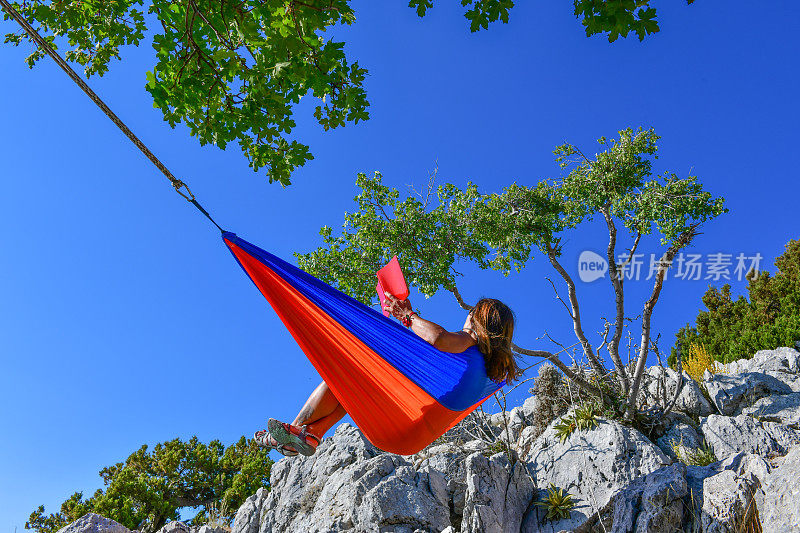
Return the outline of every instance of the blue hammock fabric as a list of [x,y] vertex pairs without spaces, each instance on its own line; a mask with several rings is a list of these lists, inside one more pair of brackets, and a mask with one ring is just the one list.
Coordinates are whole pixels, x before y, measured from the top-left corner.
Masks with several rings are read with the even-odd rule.
[[[229,232],[224,232],[223,238],[238,262],[266,297],[339,400],[358,424],[362,425],[348,406],[366,400],[350,396],[367,394],[372,397],[383,394],[382,402],[408,403],[408,398],[403,398],[411,388],[418,387],[430,399],[430,405],[410,406],[415,413],[407,423],[413,425],[415,417],[425,417],[425,412],[438,411],[431,415],[439,424],[443,408],[453,413],[452,420],[460,419],[479,403],[503,386],[489,379],[486,373],[483,354],[474,346],[461,353],[441,352],[400,324],[283,260]],[[386,372],[398,374],[388,383],[376,383],[385,386],[382,392],[366,386],[364,382],[374,378],[372,370],[385,378]],[[449,427],[435,428],[428,424],[428,431],[432,433],[444,432]],[[359,345],[360,359],[353,358],[353,345]],[[414,392],[415,402],[429,401],[416,399],[421,396]],[[393,386],[394,380],[400,380],[400,387]],[[335,335],[330,333],[334,325],[338,331]],[[387,415],[399,416],[387,410]],[[404,412],[409,411],[409,406],[405,405]]]

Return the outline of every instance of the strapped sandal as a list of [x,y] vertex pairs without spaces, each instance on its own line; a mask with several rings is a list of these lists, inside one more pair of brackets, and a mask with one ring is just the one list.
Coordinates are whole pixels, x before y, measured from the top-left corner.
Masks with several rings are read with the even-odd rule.
[[268,450],[273,449],[286,457],[293,457],[298,455],[298,452],[283,445],[279,444],[271,436],[267,430],[259,430],[254,433],[254,441],[261,447],[267,448]]
[[[307,426],[305,425],[300,428],[270,418],[268,422],[268,428],[269,434],[280,446],[288,446],[294,449],[300,454],[306,456],[313,455],[321,441],[321,439],[307,431]],[[316,440],[316,444],[310,443],[306,439]]]

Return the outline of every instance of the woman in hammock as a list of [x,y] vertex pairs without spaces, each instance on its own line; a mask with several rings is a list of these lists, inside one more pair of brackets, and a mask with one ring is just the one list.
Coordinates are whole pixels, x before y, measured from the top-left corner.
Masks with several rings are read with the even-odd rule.
[[[514,326],[513,312],[499,300],[486,298],[480,300],[469,313],[461,331],[449,332],[439,325],[424,319],[414,312],[408,300],[399,300],[385,292],[384,310],[400,320],[420,337],[443,352],[460,353],[476,345],[483,355],[487,376],[498,383],[504,380],[509,384],[521,373],[511,349],[511,342]],[[312,455],[321,441],[321,437],[347,413],[324,380],[310,396],[291,425],[269,418],[268,429],[256,432],[254,438],[260,446],[274,448],[284,456]]]

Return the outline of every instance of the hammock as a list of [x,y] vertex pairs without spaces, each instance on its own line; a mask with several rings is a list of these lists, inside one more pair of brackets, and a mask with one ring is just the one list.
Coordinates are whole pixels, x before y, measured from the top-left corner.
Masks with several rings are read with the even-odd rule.
[[442,352],[396,322],[292,265],[229,232],[223,232],[223,239],[241,266],[266,298],[330,389],[370,442],[382,450],[403,455],[416,454],[461,420],[502,386],[487,377],[482,353],[475,346],[460,353]]
[[30,37],[61,68],[164,175],[179,194],[191,203],[221,231],[224,240],[244,270],[267,299],[334,394],[369,440],[382,450],[406,455],[418,452],[457,423],[503,385],[487,379],[482,355],[475,347],[458,354],[439,351],[397,323],[284,261],[222,229],[196,199],[189,186],[174,176],[167,168],[16,10],[8,0],[0,0],[0,7],[24,29]]

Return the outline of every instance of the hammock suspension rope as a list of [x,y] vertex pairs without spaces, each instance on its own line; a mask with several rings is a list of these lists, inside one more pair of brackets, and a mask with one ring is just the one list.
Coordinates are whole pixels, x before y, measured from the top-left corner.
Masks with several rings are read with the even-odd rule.
[[224,231],[198,202],[187,184],[174,176],[170,170],[155,155],[110,108],[72,68],[11,4],[8,0],[0,0],[0,7],[22,27],[37,46],[50,56],[55,62],[129,139],[161,172],[170,182],[178,194],[191,203],[204,215],[222,232]]

